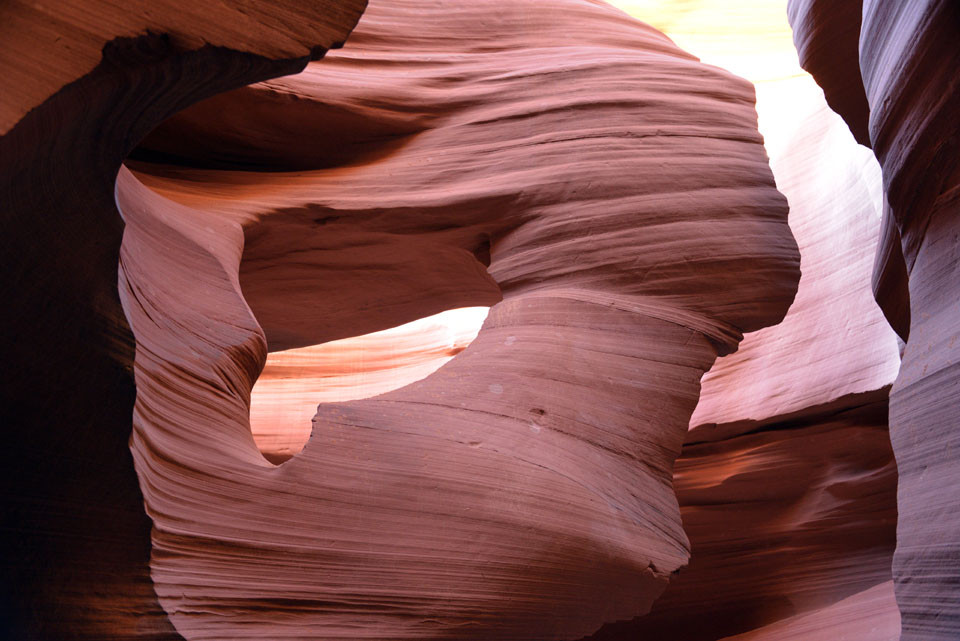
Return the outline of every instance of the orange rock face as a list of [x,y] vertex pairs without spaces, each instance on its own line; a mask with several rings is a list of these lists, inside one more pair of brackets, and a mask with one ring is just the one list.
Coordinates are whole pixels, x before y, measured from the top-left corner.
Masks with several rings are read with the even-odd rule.
[[[122,254],[123,303],[137,340],[137,398],[132,446],[148,510],[154,522],[152,572],[158,596],[176,628],[187,638],[402,638],[555,639],[583,637],[604,623],[643,614],[688,556],[670,473],[698,397],[700,376],[747,331],[778,321],[794,296],[798,257],[758,134],[750,84],[691,59],[656,31],[610,8],[584,2],[447,5],[412,3],[371,6],[346,47],[302,75],[253,87],[183,114],[165,127],[163,149],[149,139],[118,182],[118,199],[127,224]],[[452,306],[494,304],[477,338],[461,354],[424,380],[372,399],[321,405],[305,450],[277,468],[263,459],[253,442],[245,410],[267,347],[290,348],[380,329]],[[276,134],[339,111],[358,119],[358,139],[338,142],[338,161],[310,170],[264,172],[228,168],[266,146],[279,159],[284,148],[270,140],[248,143],[232,132],[247,127]],[[233,101],[249,120],[234,118],[202,148],[226,151],[192,154],[176,139],[200,130],[212,113],[230,113]],[[255,104],[270,104],[278,125],[262,124]]]

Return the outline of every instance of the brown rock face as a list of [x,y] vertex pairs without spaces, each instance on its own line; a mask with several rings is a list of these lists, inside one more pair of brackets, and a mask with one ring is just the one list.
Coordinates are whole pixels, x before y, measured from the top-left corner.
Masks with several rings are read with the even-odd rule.
[[[903,639],[953,639],[960,635],[960,594],[956,577],[960,555],[960,524],[953,487],[960,478],[960,464],[958,460],[960,367],[956,345],[960,322],[957,290],[960,175],[960,83],[954,71],[960,63],[960,10],[955,3],[931,1],[892,3],[871,1],[851,3],[862,10],[862,24],[859,30],[859,67],[869,108],[869,139],[883,170],[886,197],[889,204],[887,230],[877,263],[878,299],[902,336],[906,337],[904,320],[909,319],[909,336],[900,373],[890,398],[890,430],[900,475],[898,498],[899,519],[894,571],[897,598],[903,618]],[[794,3],[791,7],[801,49],[812,42],[826,50],[832,44],[818,41],[810,26],[828,24],[834,19],[832,3]],[[826,68],[817,75],[826,88],[836,82]],[[853,129],[864,125],[850,114],[843,113]],[[909,298],[902,285],[908,278]],[[909,317],[903,311],[909,305]]]
[[782,641],[833,641],[837,639],[860,639],[872,641],[898,641],[900,637],[900,620],[896,607],[890,607],[891,602],[895,604],[892,581],[888,581],[841,600],[815,612],[795,616],[743,634],[724,638],[720,641],[765,641],[773,638]]
[[[841,600],[890,582],[890,562],[894,545],[896,521],[896,471],[886,427],[886,390],[843,400],[845,406],[814,408],[792,417],[738,426],[737,431],[719,431],[710,425],[691,430],[676,465],[674,479],[684,525],[691,542],[691,562],[670,584],[648,615],[632,622],[608,626],[589,639],[593,641],[616,641],[628,639],[707,641],[750,631],[759,634],[767,625],[805,615],[824,638],[837,638],[846,624],[854,627],[847,639],[862,641],[881,638],[856,632],[856,620],[845,620],[845,609],[829,614]],[[891,595],[884,613],[896,619],[896,607]]]
[[[645,611],[688,556],[671,476],[706,369],[736,346],[742,333],[780,320],[796,290],[798,254],[758,136],[750,84],[691,59],[655,30],[594,2],[385,3],[370,8],[346,48],[299,76],[256,86],[186,112],[147,142],[118,180],[117,198],[126,221],[121,274],[124,307],[137,340],[137,399],[132,447],[153,530],[152,573],[158,596],[178,631],[189,639],[286,638],[572,639]],[[425,380],[373,399],[321,406],[305,450],[279,467],[264,461],[251,438],[246,407],[267,348],[288,348],[368,332],[452,306],[495,304],[474,343]],[[337,112],[337,154],[313,170],[285,157],[287,136],[323,137],[316,123]],[[261,145],[282,171],[258,171],[248,163]],[[212,131],[204,151],[192,152],[182,138]],[[243,130],[271,132],[265,141],[247,142]],[[232,113],[219,134],[210,117]],[[309,143],[294,139],[291,156]]]
[[[13,639],[631,639],[690,641],[781,639],[896,640],[903,608],[905,638],[954,639],[959,617],[950,569],[960,547],[945,488],[955,476],[956,292],[957,124],[956,41],[947,4],[795,1],[790,10],[803,63],[821,79],[827,101],[884,163],[884,200],[877,165],[818,100],[790,129],[778,129],[767,116],[807,95],[811,79],[770,62],[758,127],[750,84],[692,58],[655,30],[592,0],[388,1],[370,8],[343,50],[306,65],[351,32],[361,5],[282,1],[187,5],[178,0],[112,6],[69,0],[51,8],[17,0],[0,6],[0,84],[0,195],[4,292],[16,312],[4,316],[2,411],[16,462],[5,467],[1,637]],[[335,342],[462,306],[492,307],[476,339],[391,333],[392,349],[365,366],[379,392],[393,365],[447,364],[408,386],[362,401],[310,395],[308,385],[351,374]],[[652,1],[669,24],[671,6],[695,25],[713,5],[736,21],[763,20],[771,4]],[[902,478],[896,585],[889,572],[895,541],[897,472],[886,426],[889,407]],[[899,362],[896,340],[873,304],[867,283],[873,263],[875,296],[907,347],[902,375],[888,397]],[[277,402],[251,411],[251,389],[259,374],[275,399],[299,399],[292,415]],[[261,375],[267,351],[288,355]],[[234,89],[305,68],[302,74]]]
[[28,3],[14,0],[0,4],[0,228],[0,293],[3,297],[0,412],[9,462],[3,466],[3,511],[0,610],[0,638],[22,640],[178,638],[158,603],[149,579],[150,530],[128,448],[134,395],[132,372],[133,342],[117,297],[117,269],[122,230],[113,195],[116,174],[129,149],[167,116],[211,94],[300,69],[313,57],[346,37],[363,8],[363,2],[277,2],[220,4],[173,2],[84,2]]

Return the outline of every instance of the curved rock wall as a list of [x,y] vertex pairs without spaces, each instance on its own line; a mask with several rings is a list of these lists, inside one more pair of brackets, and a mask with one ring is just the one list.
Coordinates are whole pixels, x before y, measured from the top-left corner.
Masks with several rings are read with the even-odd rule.
[[855,143],[839,118],[828,110],[809,77],[792,82],[811,95],[803,113],[793,121],[793,130],[764,131],[778,185],[791,204],[791,226],[800,243],[802,277],[795,302],[782,323],[746,336],[738,353],[722,358],[704,378],[701,399],[691,421],[692,426],[769,420],[774,417],[784,417],[826,404],[846,405],[845,399],[889,386],[895,378],[900,364],[898,342],[872,297],[870,280],[881,222],[882,200],[879,170],[869,152]]
[[[725,66],[755,83],[760,128],[778,187],[790,201],[790,223],[800,246],[802,275],[795,301],[782,323],[746,335],[737,353],[719,359],[702,381],[703,389],[675,475],[675,485],[691,547],[691,563],[670,585],[648,615],[624,624],[607,626],[593,639],[711,640],[740,633],[773,639],[796,618],[811,638],[836,638],[843,634],[860,641],[878,639],[845,599],[889,582],[896,513],[896,474],[886,430],[887,392],[899,368],[898,343],[870,295],[870,275],[883,206],[879,166],[869,151],[857,145],[841,119],[829,110],[822,91],[798,65],[784,3],[650,0],[625,0],[621,6],[664,30],[673,39],[708,62]],[[885,611],[886,631],[896,635],[897,608],[890,591],[879,591],[871,603]]]
[[[641,638],[653,641],[710,641],[736,634],[756,634],[755,638],[778,639],[773,632],[794,617],[804,617],[823,638],[836,638],[850,624],[848,640],[872,641],[876,638],[842,617],[850,608],[830,613],[844,599],[889,582],[896,521],[896,469],[887,435],[885,390],[866,395],[840,409],[830,407],[725,433],[704,426],[691,430],[675,468],[674,480],[685,530],[691,540],[691,562],[670,584],[648,615],[627,623],[608,625],[590,641],[614,641]],[[897,611],[892,598],[874,605],[895,621]]]
[[838,639],[860,639],[872,641],[898,641],[900,637],[900,619],[896,608],[890,608],[889,604],[894,601],[892,581],[888,581],[841,600],[816,612],[797,615],[746,633],[724,638],[719,641],[764,641],[770,639],[781,641],[832,641]]
[[[960,83],[954,71],[960,61],[960,7],[948,1],[921,0],[899,3],[861,2],[862,22],[859,32],[859,68],[869,108],[869,140],[881,165],[889,211],[885,245],[877,261],[879,296],[892,320],[907,318],[901,309],[909,305],[909,338],[903,356],[903,364],[890,398],[891,435],[900,475],[898,495],[899,520],[894,572],[897,599],[903,618],[903,639],[954,639],[960,632],[960,594],[955,578],[960,550],[960,530],[954,494],[944,489],[956,484],[960,470],[956,449],[959,438],[957,392],[960,387],[960,360],[955,346],[958,330],[956,274],[960,250],[957,246],[960,181]],[[829,3],[793,3],[792,12],[801,49],[812,43],[827,50],[833,43],[818,40],[818,31],[810,26],[830,24],[836,18]],[[825,86],[836,82],[826,68],[817,77]],[[904,275],[908,278],[908,298],[902,287]]]
[[[125,308],[137,338],[137,402],[132,445],[154,531],[153,576],[161,602],[186,638],[404,638],[555,639],[581,637],[606,622],[642,614],[688,556],[670,473],[707,368],[749,331],[780,320],[794,294],[798,257],[757,131],[751,86],[682,53],[659,33],[604,5],[576,1],[480,2],[467,7],[408,2],[371,6],[347,47],[302,75],[242,91],[235,99],[295,104],[288,123],[311,110],[364,112],[364,122],[415,120],[418,128],[372,150],[367,138],[344,150],[341,165],[268,173],[238,166],[248,152],[224,133],[229,153],[191,157],[173,139],[161,149],[145,147],[117,186],[127,223],[122,262]],[[245,408],[268,345],[308,344],[378,329],[389,319],[464,304],[460,283],[477,305],[496,302],[476,340],[447,365],[418,383],[376,398],[321,406],[304,452],[276,468],[261,458],[250,435]],[[210,114],[200,106],[166,129],[172,139]],[[258,256],[275,255],[270,269],[243,269],[255,243]],[[346,267],[371,276],[345,289],[336,282]],[[392,250],[403,242],[421,248],[417,253]],[[286,316],[272,321],[270,311],[285,306]],[[282,252],[286,239],[299,251]]]
[[7,311],[0,321],[0,409],[6,449],[13,462],[3,468],[3,511],[0,610],[0,638],[32,640],[179,639],[159,605],[149,578],[150,529],[128,448],[134,395],[132,370],[133,342],[116,294],[122,224],[114,203],[114,182],[122,160],[135,144],[168,115],[214,93],[297,70],[346,37],[363,9],[363,2],[305,2],[285,0],[266,3],[102,2],[27,3],[14,0],[0,3],[0,177],[0,289]]
[[[889,599],[895,474],[885,428],[886,389],[897,366],[896,342],[865,298],[872,241],[883,226],[873,285],[889,321],[910,344],[891,404],[902,479],[897,588],[907,638],[953,638],[957,621],[951,583],[937,571],[951,562],[951,522],[941,485],[950,475],[955,300],[947,285],[955,268],[956,120],[954,13],[943,3],[836,2],[829,14],[814,0],[790,5],[802,58],[859,141],[874,140],[889,203],[880,204],[875,166],[857,154],[819,105],[793,129],[778,128],[771,114],[804,103],[804,90],[759,90],[761,132],[805,259],[795,306],[780,326],[752,334],[704,378],[704,393],[685,437],[702,373],[749,331],[779,321],[793,295],[798,259],[758,136],[749,84],[693,60],[653,30],[601,5],[579,1],[429,5],[409,0],[373,7],[343,51],[297,76],[220,94],[150,129],[166,116],[212,93],[295,70],[346,36],[362,7],[273,2],[213,7],[138,2],[122,11],[70,0],[53,9],[17,1],[0,6],[1,63],[12,89],[0,96],[0,162],[4,228],[3,267],[17,315],[5,317],[3,407],[20,461],[7,471],[4,551],[7,638],[444,638],[574,638],[644,612],[686,561],[689,534],[694,557],[645,619],[605,627],[593,638],[833,638],[894,639],[899,621]],[[279,462],[297,450],[289,424],[266,425],[274,445],[255,442],[246,412],[265,354],[378,330],[462,304],[495,306],[476,342],[436,374],[377,399],[321,405],[306,451],[278,468],[261,457],[257,444]],[[128,452],[133,342],[114,290],[120,231],[112,188],[121,160],[142,137],[115,186],[125,220],[120,293],[137,338],[135,429],[131,444],[144,497],[137,490]],[[745,23],[765,15],[759,5],[723,13]],[[781,57],[753,53],[771,74],[782,74]],[[150,584],[144,499],[154,526]],[[672,23],[674,28],[708,9],[703,1]]]

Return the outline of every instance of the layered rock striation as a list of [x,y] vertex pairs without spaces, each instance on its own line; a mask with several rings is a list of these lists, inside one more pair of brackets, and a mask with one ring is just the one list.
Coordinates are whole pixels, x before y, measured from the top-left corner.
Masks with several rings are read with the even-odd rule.
[[0,177],[0,287],[6,310],[0,322],[3,367],[0,376],[0,417],[11,462],[3,468],[3,507],[0,636],[6,639],[179,639],[158,603],[149,577],[150,529],[128,447],[135,390],[132,373],[134,343],[120,306],[117,289],[119,251],[123,226],[114,201],[114,183],[122,161],[137,143],[170,114],[210,95],[278,75],[293,73],[348,36],[365,3],[280,0],[271,3],[99,2],[28,3],[14,0],[0,4]]
[[264,368],[251,391],[250,426],[259,450],[272,462],[281,462],[300,452],[310,436],[313,418],[319,403],[339,402],[371,397],[399,388],[426,377],[465,349],[476,336],[488,312],[485,306],[453,309],[390,329],[313,346],[269,353]]
[[[799,76],[758,83],[761,139],[751,84],[687,55],[659,32],[605,5],[581,0],[458,3],[403,0],[371,6],[343,49],[307,65],[347,37],[364,6],[354,3],[135,4],[125,9],[70,1],[53,9],[17,1],[0,7],[1,64],[13,88],[0,96],[4,292],[18,313],[5,316],[3,409],[18,461],[5,471],[5,636],[34,639],[632,639],[897,638],[902,609],[905,639],[956,637],[951,504],[942,490],[958,469],[953,454],[956,227],[956,85],[938,59],[957,63],[953,10],[944,2],[791,2],[800,57],[859,143],[870,143],[883,167],[883,196],[877,167]],[[368,338],[337,342],[463,306],[491,307],[478,336],[390,333],[393,351],[367,364],[366,393],[384,392],[402,362],[417,382],[362,401],[336,395],[353,372],[336,360]],[[873,289],[887,319],[907,343],[900,378],[897,341],[870,300],[869,273],[874,263]],[[269,403],[251,408],[251,390],[259,375]],[[737,20],[766,15],[745,6],[730,14]],[[901,470],[897,527],[895,451]],[[325,397],[309,389],[336,381]]]
[[[895,329],[907,341],[900,372],[890,397],[890,430],[899,471],[897,548],[893,568],[897,599],[903,619],[903,640],[955,639],[960,633],[960,591],[956,579],[960,540],[955,494],[945,489],[956,485],[960,468],[957,454],[960,376],[960,360],[957,349],[958,323],[957,291],[960,175],[960,86],[954,70],[960,60],[960,11],[955,3],[934,0],[894,3],[870,1],[845,3],[852,8],[836,16],[833,3],[794,1],[790,8],[801,58],[816,59],[816,51],[829,53],[843,64],[813,70],[826,92],[838,84],[837,69],[843,68],[846,83],[861,82],[869,114],[838,109],[853,130],[868,130],[870,144],[882,168],[887,211],[875,278],[877,297]],[[832,26],[853,12],[862,15],[859,29]],[[827,39],[825,33],[845,32],[844,40]]]
[[879,640],[856,620],[863,612],[839,606],[843,600],[876,589],[873,608],[884,613],[883,630],[897,638],[899,617],[890,588],[890,563],[895,540],[896,514],[896,468],[887,434],[885,389],[839,410],[833,406],[807,410],[802,416],[776,419],[723,433],[710,426],[691,429],[675,468],[674,481],[685,529],[691,541],[691,563],[676,576],[648,614],[633,621],[605,626],[590,641],[616,641],[630,639],[709,641],[740,634],[759,639],[779,639],[774,632],[799,617],[822,638],[838,638],[845,629],[851,641]]
[[[152,573],[158,596],[176,628],[189,639],[290,638],[570,639],[645,612],[688,557],[671,470],[698,398],[700,376],[747,331],[780,321],[794,295],[799,257],[758,135],[751,85],[683,53],[661,34],[613,9],[590,2],[386,3],[370,7],[345,48],[298,76],[254,86],[185,112],[144,144],[118,182],[118,199],[126,222],[121,275],[125,311],[137,340],[137,400],[132,447],[153,529]],[[465,304],[493,306],[477,338],[444,367],[421,381],[373,399],[321,405],[305,450],[278,467],[263,459],[251,436],[246,407],[266,353],[360,334]],[[335,133],[331,156],[297,157],[328,116]],[[182,141],[202,131],[211,132],[196,152]],[[211,115],[232,114],[218,131]],[[264,138],[243,137],[244,130],[269,132]]]
[[[841,119],[830,111],[819,88],[798,66],[783,3],[698,1],[695,11],[685,3],[652,0],[623,4],[641,18],[648,17],[690,51],[747,77],[756,85],[759,123],[777,185],[790,202],[790,224],[800,246],[802,276],[795,301],[782,323],[746,335],[737,353],[721,358],[703,378],[701,397],[674,475],[684,526],[691,540],[691,561],[643,618],[607,626],[590,639],[712,640],[735,635],[775,639],[794,631],[808,638],[874,640],[898,635],[899,616],[890,588],[896,514],[896,472],[886,427],[888,390],[899,368],[898,341],[871,297],[870,278],[883,207],[879,167],[869,151],[858,146]],[[873,626],[865,623],[855,603],[869,603]]]

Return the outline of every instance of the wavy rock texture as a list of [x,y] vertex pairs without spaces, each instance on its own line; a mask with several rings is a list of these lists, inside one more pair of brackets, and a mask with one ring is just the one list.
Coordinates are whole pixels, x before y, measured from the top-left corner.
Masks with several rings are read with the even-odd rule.
[[[740,632],[775,639],[782,626],[764,627],[801,616],[826,638],[875,639],[854,608],[840,606],[841,600],[890,580],[890,564],[894,545],[896,474],[886,430],[886,392],[899,370],[898,343],[871,297],[870,276],[883,207],[879,168],[869,151],[857,145],[841,119],[830,112],[818,87],[798,66],[783,3],[676,2],[640,0],[621,5],[641,18],[649,18],[687,49],[756,82],[759,122],[778,187],[791,202],[790,222],[801,249],[802,276],[795,302],[782,323],[747,335],[736,353],[721,358],[704,378],[701,396],[674,478],[685,528],[691,540],[691,563],[656,602],[651,613],[628,624],[608,626],[594,639],[712,640]],[[897,619],[896,602],[886,599],[887,619]]]
[[[341,43],[357,20],[365,3],[308,2],[292,0],[268,2],[241,0],[228,4],[192,4],[177,0],[133,0],[122,7],[104,1],[62,0],[53,5],[15,0],[7,0],[0,9],[0,38],[5,44],[0,56],[0,66],[4,69],[7,86],[0,100],[0,134],[6,134],[34,108],[47,101],[65,86],[92,73],[103,62],[104,48],[111,49],[118,39],[138,38],[145,33],[159,34],[168,40],[173,51],[181,52],[218,48],[276,61],[320,57],[326,49]],[[209,93],[225,90],[222,85]],[[232,86],[244,84],[239,78]]]
[[842,404],[853,395],[875,391],[893,383],[900,365],[898,341],[872,297],[870,278],[883,214],[879,169],[867,150],[854,143],[840,119],[828,111],[808,77],[793,82],[812,94],[802,118],[796,119],[793,132],[764,132],[778,186],[791,203],[791,225],[800,243],[802,277],[797,297],[783,323],[748,335],[738,352],[720,360],[704,378],[702,396],[690,425],[731,424],[785,416],[830,403]]
[[802,277],[797,297],[783,323],[746,336],[737,353],[724,358],[705,376],[702,398],[690,425],[764,420],[832,402],[847,395],[879,390],[893,382],[899,365],[897,341],[871,298],[869,281],[883,209],[879,168],[871,154],[853,141],[842,121],[830,112],[815,81],[799,67],[783,2],[741,1],[732,6],[723,1],[623,0],[619,6],[665,31],[673,39],[708,62],[724,66],[755,83],[760,128],[778,186],[791,204],[790,222],[801,249]]
[[[826,638],[838,638],[845,621],[827,613],[846,597],[890,581],[890,564],[896,524],[895,490],[896,470],[886,428],[887,405],[885,391],[860,397],[858,403],[839,410],[829,407],[808,411],[806,415],[756,424],[731,435],[702,427],[691,430],[676,466],[674,480],[685,529],[691,539],[691,564],[675,578],[649,614],[634,621],[607,626],[590,640],[599,641],[634,639],[704,641],[752,631],[760,638],[778,639],[764,631],[767,625],[802,614],[819,624],[819,633]],[[895,602],[886,600],[887,613],[896,618]],[[848,639],[870,641],[876,637],[850,635]]]
[[[690,58],[655,30],[594,2],[458,3],[401,2],[370,7],[345,49],[299,76],[252,87],[185,113],[139,150],[116,192],[127,222],[121,267],[125,309],[137,339],[137,399],[132,447],[154,530],[152,569],[158,596],[178,630],[189,639],[288,638],[558,639],[583,637],[604,623],[644,613],[688,555],[670,473],[699,394],[699,377],[746,332],[780,320],[795,292],[798,255],[760,142],[749,84]],[[372,331],[450,307],[494,304],[476,340],[447,365],[418,383],[372,399],[321,405],[305,450],[278,468],[262,459],[251,436],[246,408],[267,348],[290,348]],[[323,131],[296,123],[334,113],[338,155],[309,171],[294,156]],[[239,109],[193,153],[178,140],[216,129],[202,125],[233,102],[273,110]],[[282,171],[256,171],[255,157],[270,157]],[[256,143],[240,134],[246,127],[270,133]],[[299,131],[288,160],[283,141]]]
[[[827,3],[822,0],[788,0],[787,9],[801,66],[816,78],[823,90],[825,98],[831,109],[843,117],[857,141],[862,145],[870,146],[870,139],[868,127],[869,109],[862,80],[858,58],[858,45],[862,15],[862,0],[833,0]],[[826,9],[829,9],[829,20],[824,18]]]
[[[908,318],[901,309],[909,305],[909,334],[900,374],[891,393],[890,430],[900,474],[898,495],[899,523],[893,572],[897,599],[903,618],[903,639],[955,639],[960,633],[960,586],[955,578],[960,564],[960,520],[955,493],[944,491],[960,480],[957,446],[960,441],[960,406],[956,403],[960,380],[960,358],[957,345],[960,323],[957,306],[958,238],[960,231],[960,82],[953,71],[960,62],[960,10],[954,2],[916,1],[901,3],[863,2],[859,38],[859,68],[869,109],[870,143],[882,167],[885,193],[889,205],[888,222],[875,280],[880,289],[878,299],[894,322]],[[835,54],[850,56],[850,44],[838,45],[821,37],[835,17],[830,3],[796,2],[791,7],[799,48],[843,49]],[[823,69],[817,77],[826,87],[836,83],[830,69]],[[863,124],[844,112],[852,129]],[[847,59],[842,65],[851,69],[854,61]],[[910,291],[902,291],[905,276]]]
[[[116,182],[125,221],[120,293],[137,338],[134,455],[153,528],[152,571],[160,605],[147,578],[147,528],[128,455],[132,343],[115,291],[119,228],[111,188],[122,157],[162,118],[211,93],[296,69],[345,36],[361,7],[287,3],[187,7],[173,2],[135,4],[121,12],[69,2],[52,10],[15,1],[0,7],[1,66],[14,81],[0,99],[0,163],[7,241],[3,259],[18,317],[6,318],[4,401],[20,456],[2,493],[10,499],[7,638],[377,638],[572,638],[646,611],[688,554],[677,499],[694,556],[645,618],[604,627],[594,639],[896,639],[899,623],[890,580],[896,475],[886,429],[887,388],[898,366],[896,340],[868,299],[872,239],[882,233],[872,285],[889,321],[911,344],[892,407],[905,427],[897,456],[909,462],[913,525],[902,525],[897,588],[910,638],[954,638],[957,619],[950,581],[935,573],[957,556],[952,546],[930,553],[954,526],[934,485],[951,473],[950,447],[927,433],[950,419],[954,303],[945,284],[956,265],[948,212],[956,208],[955,86],[948,70],[921,75],[937,57],[956,61],[945,4],[836,3],[828,16],[815,0],[791,5],[801,57],[861,143],[874,133],[890,203],[880,201],[877,169],[787,66],[765,20],[778,7],[638,0],[681,44],[698,19],[707,43],[729,18],[740,35],[760,34],[748,56],[764,73],[744,72],[745,55],[706,56],[757,81],[760,124],[778,187],[789,198],[805,274],[784,323],[749,335],[703,379],[704,393],[684,437],[703,371],[747,331],[778,321],[791,297],[797,258],[756,132],[748,85],[696,62],[653,31],[592,2],[374,6],[345,51],[299,76],[216,96],[166,121],[143,140]],[[367,367],[366,392],[449,359],[470,339],[434,333],[341,340],[463,305],[495,305],[477,341],[433,376],[375,399],[322,405],[305,452],[276,468],[299,449],[307,437],[303,409],[331,397],[307,392],[313,380],[351,381],[328,362],[368,340],[398,344]],[[260,377],[268,402],[246,410],[268,347],[281,351]],[[917,471],[935,457],[940,477],[932,482]],[[864,65],[854,59],[863,13]],[[50,406],[70,420],[51,428]]]
[[133,344],[117,295],[117,269],[122,228],[112,192],[118,169],[131,148],[168,115],[214,93],[298,70],[348,34],[363,9],[363,2],[306,2],[286,0],[267,3],[193,4],[182,2],[87,2],[27,3],[14,0],[0,3],[0,177],[0,287],[7,311],[1,318],[0,420],[12,460],[3,470],[2,580],[0,638],[20,640],[179,638],[160,607],[149,578],[150,531],[128,447],[134,398],[132,374]]
[[[870,147],[869,119],[870,114],[860,69],[858,49],[862,14],[862,0],[841,0],[824,4],[821,0],[795,0],[788,3],[788,13],[801,65],[814,76],[823,89],[825,97],[831,108],[842,117],[860,144]],[[880,305],[890,324],[904,341],[909,335],[910,315],[907,275],[900,243],[899,230],[891,216],[888,205],[884,202],[884,221],[872,279],[875,298]]]

